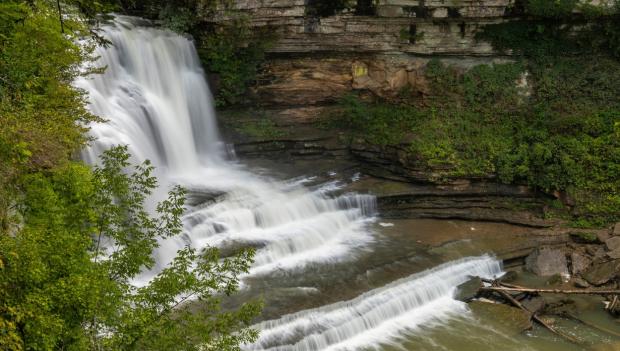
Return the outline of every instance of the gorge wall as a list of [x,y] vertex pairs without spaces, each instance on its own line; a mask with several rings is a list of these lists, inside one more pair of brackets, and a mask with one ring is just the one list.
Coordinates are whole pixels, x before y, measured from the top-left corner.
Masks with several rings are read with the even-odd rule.
[[[445,179],[441,165],[431,167],[421,162],[419,156],[412,152],[407,140],[393,145],[375,145],[362,138],[346,141],[335,131],[317,126],[320,117],[330,110],[339,99],[351,92],[365,93],[396,101],[405,94],[422,99],[432,93],[426,77],[426,64],[435,58],[462,71],[481,64],[512,62],[511,53],[495,51],[492,45],[476,36],[486,25],[527,18],[522,0],[388,0],[350,2],[348,8],[328,15],[316,15],[316,0],[239,0],[234,2],[236,10],[247,13],[251,27],[265,29],[275,33],[277,39],[268,50],[267,59],[256,82],[251,88],[256,106],[225,112],[221,118],[225,133],[237,134],[227,139],[234,141],[237,154],[252,158],[268,157],[275,154],[280,161],[283,157],[325,159],[350,157],[363,172],[379,178],[398,190],[385,193],[371,188],[378,196],[380,212],[389,218],[431,218],[472,220],[507,223],[532,228],[532,246],[506,256],[511,259],[523,258],[540,244],[563,246],[575,237],[579,240],[585,233],[562,227],[575,203],[564,191],[543,193],[526,187],[524,182],[508,185],[501,184],[494,173]],[[528,87],[527,72],[513,83]],[[608,6],[606,1],[587,1],[592,6]],[[226,16],[216,16],[217,20],[204,18],[208,21],[227,21]]]
[[512,0],[381,0],[366,6],[363,15],[359,15],[361,6],[369,2],[362,0],[350,4],[350,8],[326,17],[310,15],[313,1],[303,0],[241,0],[235,2],[235,8],[248,14],[252,27],[268,27],[276,34],[277,40],[269,51],[270,57],[254,90],[262,104],[270,106],[294,105],[313,105],[329,103],[351,90],[369,90],[376,94],[389,97],[407,86],[415,93],[424,94],[428,91],[421,72],[430,57],[441,57],[454,65],[468,67],[475,64],[505,59],[493,51],[491,44],[474,38],[479,29],[487,24],[500,22],[518,13],[519,6]]

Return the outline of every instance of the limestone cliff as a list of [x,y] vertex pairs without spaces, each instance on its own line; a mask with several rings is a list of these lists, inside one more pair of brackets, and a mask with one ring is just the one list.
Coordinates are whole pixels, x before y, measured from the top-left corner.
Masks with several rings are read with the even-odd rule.
[[263,105],[312,105],[328,103],[353,89],[366,89],[383,96],[389,96],[408,86],[415,93],[425,94],[426,88],[421,71],[430,57],[443,57],[453,64],[467,67],[471,65],[499,59],[490,44],[476,39],[475,35],[482,26],[502,21],[519,11],[513,0],[377,0],[360,16],[356,8],[369,1],[360,0],[350,4],[350,8],[328,17],[309,16],[312,0],[236,0],[235,8],[248,14],[253,27],[269,26],[276,34],[278,39],[270,51],[270,57],[255,89]]

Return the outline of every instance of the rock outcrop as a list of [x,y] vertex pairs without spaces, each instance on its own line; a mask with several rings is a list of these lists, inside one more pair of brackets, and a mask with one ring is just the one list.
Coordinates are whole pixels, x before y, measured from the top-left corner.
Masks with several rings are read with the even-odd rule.
[[565,253],[561,250],[548,248],[544,248],[535,251],[526,258],[526,269],[540,276],[550,276],[558,274],[568,276],[568,267]]
[[[447,0],[381,0],[363,11],[359,11],[359,5],[351,0],[349,8],[326,17],[312,16],[312,0],[238,0],[233,3],[235,9],[248,15],[250,25],[257,28],[268,28],[278,38],[268,52],[269,59],[254,89],[261,104],[271,106],[290,106],[323,104],[332,102],[352,90],[369,90],[378,95],[390,97],[407,86],[415,93],[422,94],[426,92],[423,70],[430,57],[442,58],[453,64],[466,67],[477,64],[505,60],[503,56],[497,54],[489,43],[478,39],[476,35],[484,25],[501,22],[513,16],[515,0]],[[203,18],[208,21],[226,21],[228,17],[221,13],[217,16]]]

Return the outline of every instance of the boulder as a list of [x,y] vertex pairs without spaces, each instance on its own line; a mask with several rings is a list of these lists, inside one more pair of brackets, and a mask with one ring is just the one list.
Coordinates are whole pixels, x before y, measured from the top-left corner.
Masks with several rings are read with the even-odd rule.
[[465,302],[471,301],[474,297],[475,298],[479,290],[482,285],[482,280],[478,277],[473,277],[466,282],[461,284],[462,285],[457,286],[456,292],[454,298],[457,300]]
[[[606,253],[605,248],[602,246],[597,246],[593,251],[592,257],[592,261],[594,262],[598,262],[605,257]],[[588,252],[590,252],[589,249]]]
[[510,334],[515,335],[532,328],[531,320],[531,314],[523,310],[503,304],[491,303],[479,301],[471,301],[469,306],[475,315],[479,316],[481,320],[487,321],[494,326],[499,326]]
[[608,239],[609,239],[611,235],[606,231],[602,230],[598,231],[596,231],[596,233],[597,239],[599,243],[603,243]]
[[592,265],[590,268],[583,273],[583,278],[588,282],[593,285],[598,286],[602,285],[608,282],[616,277],[620,275],[620,259],[614,260]]
[[585,255],[579,252],[572,252],[570,256],[571,258],[571,268],[572,274],[579,274],[584,271],[590,266],[591,262],[590,258],[589,258]]
[[620,249],[620,236],[613,236],[605,241],[605,245],[609,251],[614,251],[618,249]]
[[541,276],[551,276],[556,274],[565,275],[569,275],[566,256],[560,249],[544,248],[542,249],[538,249],[529,255],[526,259],[526,269],[535,274]]
[[613,251],[607,253],[607,256],[611,258],[612,259],[620,259],[620,249],[617,249]]
[[538,296],[530,298],[519,302],[529,311],[533,313],[536,313],[541,310],[545,307],[545,301],[542,297]]
[[620,236],[620,222],[616,223],[613,229],[612,234],[612,235],[616,236]]

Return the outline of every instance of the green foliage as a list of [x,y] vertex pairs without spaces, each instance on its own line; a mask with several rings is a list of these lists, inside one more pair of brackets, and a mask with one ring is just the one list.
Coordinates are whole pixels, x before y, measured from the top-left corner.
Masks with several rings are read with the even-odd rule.
[[570,234],[572,235],[570,236],[575,240],[579,242],[590,243],[595,243],[598,241],[598,237],[594,233],[586,232],[578,232]]
[[246,120],[236,127],[236,130],[245,135],[254,138],[264,140],[270,140],[279,138],[285,136],[285,132],[277,128],[274,122],[268,119],[264,118],[260,118],[257,120]]
[[222,106],[243,103],[248,86],[256,79],[260,63],[264,60],[266,49],[271,45],[273,37],[268,28],[259,29],[249,27],[246,17],[235,17],[230,21],[196,34],[199,55],[205,67],[210,74],[215,74],[218,78],[216,101],[217,106]]
[[[620,219],[620,138],[620,61],[599,56],[596,60],[585,57],[554,58],[553,65],[515,63],[477,66],[465,72],[444,66],[438,61],[430,61],[426,70],[426,78],[431,86],[431,94],[423,101],[405,101],[398,105],[382,102],[363,102],[353,95],[344,99],[337,123],[350,129],[354,136],[379,145],[405,147],[409,152],[408,158],[440,179],[447,177],[483,177],[495,176],[505,183],[525,183],[545,191],[567,191],[577,202],[574,214],[590,223],[599,224]],[[516,86],[527,66],[529,70],[528,88]]]
[[89,35],[89,30],[78,20],[65,20],[65,34],[61,33],[56,8],[47,2],[37,2],[30,5],[24,1],[5,1],[0,4],[0,217],[1,229],[7,230],[16,221],[10,210],[15,195],[17,180],[27,172],[55,167],[67,161],[75,151],[85,144],[84,129],[80,126],[96,119],[85,109],[82,93],[71,87],[71,82],[84,71],[79,68],[90,59],[90,45],[80,46],[76,44],[79,39]]
[[149,0],[139,1],[123,0],[125,9],[145,17],[159,20],[164,27],[180,33],[189,33],[194,37],[200,58],[206,71],[214,78],[215,97],[217,106],[224,106],[244,103],[246,94],[249,87],[256,79],[259,68],[265,57],[265,52],[273,42],[274,34],[270,28],[258,28],[250,27],[249,18],[241,12],[232,10],[233,0]]
[[536,16],[546,18],[560,18],[565,17],[571,14],[573,10],[577,7],[579,0],[527,0],[525,5],[527,13]]
[[[532,0],[527,3],[526,9],[530,15],[528,20],[514,21],[486,26],[477,34],[477,38],[491,42],[496,49],[502,51],[510,50],[531,60],[541,62],[557,56],[578,55],[588,55],[596,53],[620,57],[620,1],[616,1],[614,6],[602,8],[573,0],[550,1],[546,0]],[[573,13],[573,10],[578,10],[579,14]]]
[[[184,191],[178,187],[170,191],[168,199],[158,204],[154,218],[143,208],[144,202],[157,185],[152,173],[153,168],[147,163],[134,167],[133,172],[123,173],[129,166],[126,148],[118,147],[102,155],[102,165],[92,170],[74,162],[46,174],[37,172],[23,179],[24,199],[18,208],[23,217],[23,227],[16,235],[0,235],[0,324],[9,327],[3,334],[15,349],[45,350],[52,349],[159,350],[181,349],[186,350],[237,350],[240,343],[253,340],[257,333],[246,328],[261,307],[255,303],[244,304],[239,310],[220,311],[221,297],[235,292],[238,287],[238,276],[248,270],[253,254],[252,250],[244,250],[234,257],[221,260],[216,249],[210,248],[200,253],[189,246],[179,250],[172,262],[144,286],[136,287],[131,283],[143,270],[153,268],[152,254],[160,239],[178,236],[182,229],[181,217],[184,203]],[[194,305],[187,303],[193,299],[201,301]]]
[[66,15],[61,27],[56,1],[0,1],[0,345],[3,350],[171,350],[238,350],[240,343],[253,339],[257,333],[246,328],[261,306],[255,303],[246,304],[235,310],[221,310],[220,299],[237,290],[239,274],[246,272],[253,256],[252,251],[242,251],[236,256],[222,260],[215,248],[199,252],[189,246],[180,250],[176,258],[146,285],[137,288],[130,283],[143,271],[153,267],[152,253],[160,239],[178,236],[182,228],[180,219],[184,202],[184,191],[175,187],[166,200],[160,203],[152,215],[142,207],[156,185],[149,163],[131,169],[125,147],[113,149],[103,155],[101,165],[93,170],[80,163],[71,161],[87,141],[84,126],[97,118],[86,111],[83,93],[72,87],[72,83],[79,75],[98,71],[84,68],[90,63],[93,33],[84,23],[112,2],[62,1],[61,10]]

